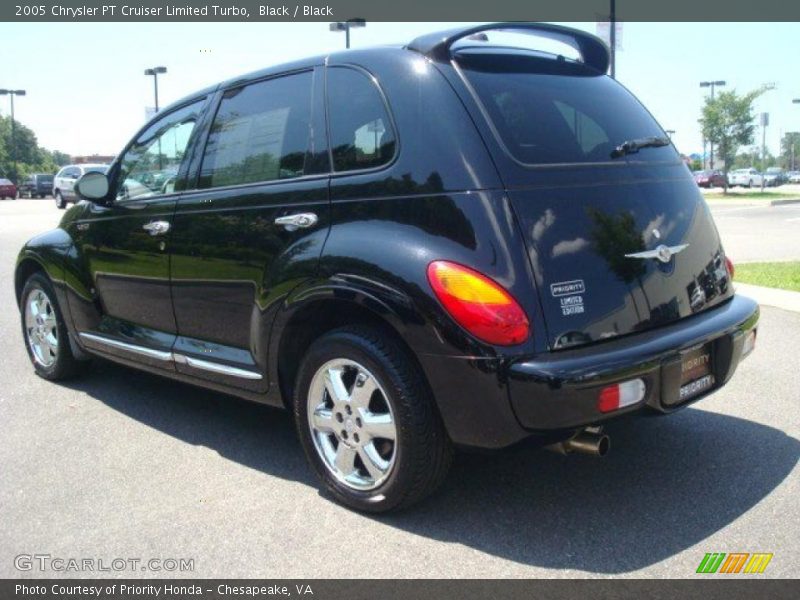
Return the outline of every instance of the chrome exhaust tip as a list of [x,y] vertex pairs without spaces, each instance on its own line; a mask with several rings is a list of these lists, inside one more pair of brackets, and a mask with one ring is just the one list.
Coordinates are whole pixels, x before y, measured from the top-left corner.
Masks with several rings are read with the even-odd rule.
[[565,455],[576,453],[586,454],[601,457],[605,456],[610,451],[610,437],[602,432],[602,427],[588,427],[579,432],[569,439],[558,443],[545,446],[545,449]]

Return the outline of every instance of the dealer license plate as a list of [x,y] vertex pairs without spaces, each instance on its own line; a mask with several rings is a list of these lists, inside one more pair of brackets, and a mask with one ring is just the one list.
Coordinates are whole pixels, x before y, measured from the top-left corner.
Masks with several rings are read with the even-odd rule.
[[682,355],[681,360],[681,385],[679,395],[679,402],[683,402],[708,390],[714,386],[714,377],[711,371],[711,347],[709,343],[699,348],[689,351]]

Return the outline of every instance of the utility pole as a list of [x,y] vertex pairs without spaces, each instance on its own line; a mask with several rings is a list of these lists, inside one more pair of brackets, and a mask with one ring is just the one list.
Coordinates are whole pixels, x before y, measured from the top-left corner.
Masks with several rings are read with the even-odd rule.
[[16,185],[19,179],[18,174],[17,161],[16,144],[14,102],[14,96],[26,96],[26,91],[24,90],[0,89],[0,95],[10,95],[11,131],[11,150],[13,165],[13,180]]
[[[715,87],[721,87],[726,85],[726,81],[704,81],[700,82],[700,88],[710,87],[711,89],[710,98],[712,102],[715,97]],[[709,168],[713,170],[714,166],[714,146],[713,141],[709,140],[710,148],[710,161]]]

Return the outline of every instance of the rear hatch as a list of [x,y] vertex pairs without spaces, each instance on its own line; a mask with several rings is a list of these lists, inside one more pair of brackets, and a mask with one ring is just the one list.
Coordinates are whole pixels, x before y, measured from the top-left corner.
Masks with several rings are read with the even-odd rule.
[[619,83],[580,64],[519,51],[472,50],[458,53],[457,61],[477,100],[493,139],[489,142],[525,239],[551,348],[566,348],[654,328],[700,312],[728,298],[732,293],[719,237],[708,209],[690,173],[671,144],[650,147],[612,158],[615,148],[627,141],[667,136],[637,100]]

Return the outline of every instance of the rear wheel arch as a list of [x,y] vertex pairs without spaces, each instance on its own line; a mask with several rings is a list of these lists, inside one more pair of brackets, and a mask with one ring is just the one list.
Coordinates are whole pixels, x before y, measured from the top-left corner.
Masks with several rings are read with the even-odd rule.
[[273,346],[277,353],[275,364],[280,392],[284,405],[291,410],[295,381],[301,360],[310,346],[318,339],[330,331],[349,325],[362,325],[379,331],[395,340],[425,376],[413,350],[397,326],[392,321],[391,313],[381,313],[356,301],[328,297],[309,301],[295,309],[278,331],[279,341]]

